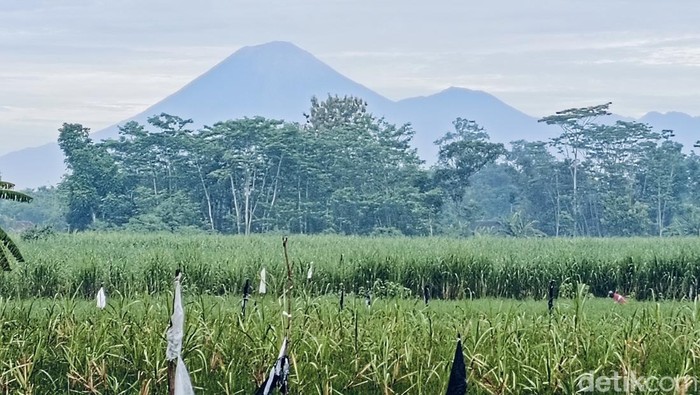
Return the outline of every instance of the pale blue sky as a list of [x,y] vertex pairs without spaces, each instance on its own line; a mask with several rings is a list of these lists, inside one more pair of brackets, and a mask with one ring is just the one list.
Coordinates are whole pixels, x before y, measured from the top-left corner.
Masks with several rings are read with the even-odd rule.
[[134,115],[173,92],[243,46],[278,40],[294,42],[343,74],[392,99],[431,94],[453,85],[487,91],[532,116],[543,116],[564,108],[612,101],[615,113],[638,117],[649,111],[680,111],[700,116],[700,2],[688,0],[666,2],[655,0],[436,1],[390,0],[252,0],[242,1],[220,0],[1,0],[0,5],[0,155],[17,149],[53,141],[62,122],[78,122],[97,130]]

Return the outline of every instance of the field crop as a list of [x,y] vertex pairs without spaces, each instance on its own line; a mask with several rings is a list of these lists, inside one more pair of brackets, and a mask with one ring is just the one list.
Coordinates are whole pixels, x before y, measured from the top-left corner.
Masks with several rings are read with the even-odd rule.
[[[561,300],[550,318],[544,302],[483,299],[475,301],[433,301],[427,306],[418,300],[379,299],[368,309],[362,299],[349,298],[342,312],[335,297],[326,296],[313,298],[302,295],[294,303],[292,337],[292,394],[439,394],[445,391],[457,332],[462,335],[471,394],[576,393],[579,376],[588,372],[645,376],[693,377],[700,367],[700,306],[687,302],[634,302],[620,307],[608,299],[586,297]],[[76,393],[109,394],[163,394],[166,387],[165,332],[169,317],[169,298],[144,295],[138,299],[110,298],[108,308],[100,312],[93,303],[71,299],[0,301],[0,359],[2,363],[1,393],[46,394]],[[250,394],[274,361],[283,333],[282,307],[275,297],[254,297],[245,318],[241,317],[240,298],[185,295],[187,320],[183,354],[198,394]]]
[[[314,264],[313,294],[336,292],[342,287],[355,293],[369,287],[383,293],[421,295],[425,285],[430,287],[432,297],[444,299],[499,297],[522,299],[545,297],[549,280],[554,280],[560,288],[572,290],[580,283],[588,285],[595,296],[604,296],[611,288],[641,300],[681,299],[696,296],[700,277],[700,238],[569,239],[439,238],[381,238],[326,236],[295,236],[290,238],[289,245],[297,280],[303,280],[309,265]],[[67,235],[20,245],[28,261],[0,278],[0,295],[19,298],[69,296],[92,297],[102,281],[109,290],[125,296],[160,293],[171,288],[172,275],[176,268],[181,267],[189,278],[186,287],[194,294],[203,293],[213,295],[239,294],[246,279],[256,280],[263,266],[270,274],[269,280],[272,293],[281,293],[285,273],[280,236],[198,236],[110,234]]]
[[[697,298],[700,252],[698,239],[550,239],[522,240],[489,238],[454,239],[297,236],[289,238],[289,252],[294,268],[291,389],[294,394],[444,394],[458,332],[462,336],[469,381],[469,394],[576,394],[584,374],[627,377],[670,377],[677,384],[676,393],[694,393],[698,389],[694,381],[700,366],[700,303]],[[287,277],[280,236],[247,237],[105,234],[77,234],[20,244],[27,262],[0,276],[0,394],[163,394],[166,390],[165,332],[171,311],[173,272],[182,267],[186,325],[183,355],[198,394],[251,394],[276,358],[284,330],[282,290]],[[249,278],[256,289],[260,268],[267,268],[268,294],[251,296],[245,317],[241,315],[242,285]],[[554,279],[560,294],[550,315],[544,299],[549,280]],[[106,310],[97,310],[93,297],[103,282],[109,298]],[[632,296],[627,305],[618,305],[604,296],[610,288]],[[431,291],[428,306],[421,300],[424,285]],[[339,309],[339,290],[346,292],[344,309]],[[305,279],[309,266],[313,266],[312,280]],[[373,305],[364,304],[369,289]]]

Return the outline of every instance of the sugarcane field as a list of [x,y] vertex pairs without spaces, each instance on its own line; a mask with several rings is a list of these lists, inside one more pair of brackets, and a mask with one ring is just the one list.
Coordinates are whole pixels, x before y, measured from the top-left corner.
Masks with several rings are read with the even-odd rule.
[[26,261],[0,277],[0,330],[1,392],[9,394],[250,394],[277,393],[302,394],[539,394],[614,393],[616,389],[664,393],[695,394],[694,374],[700,366],[700,306],[697,298],[700,246],[696,239],[542,239],[310,236],[259,235],[255,236],[87,233],[58,235],[44,241],[18,242]]
[[486,1],[84,0],[0,0],[0,395],[657,395],[700,394],[700,1]]

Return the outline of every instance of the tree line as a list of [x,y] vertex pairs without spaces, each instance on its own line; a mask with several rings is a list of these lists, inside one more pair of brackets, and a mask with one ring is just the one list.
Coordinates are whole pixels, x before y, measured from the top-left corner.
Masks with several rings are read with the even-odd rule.
[[63,124],[58,141],[64,153],[68,172],[57,189],[34,191],[37,202],[45,195],[61,201],[46,205],[54,218],[57,205],[62,209],[68,230],[125,229],[144,231],[204,230],[229,234],[246,234],[264,232],[415,235],[495,233],[516,236],[611,236],[700,234],[700,158],[694,153],[686,154],[670,130],[656,131],[646,124],[622,121],[604,124],[611,103],[561,111],[539,121],[560,127],[560,135],[548,141],[512,141],[509,147],[493,142],[477,121],[459,118],[453,122],[454,128],[435,141],[439,151],[436,165],[426,167],[410,144],[414,133],[410,124],[394,125],[369,113],[366,102],[359,98],[331,96],[324,100],[313,98],[305,122],[296,123],[258,117],[224,121],[194,129],[192,120],[165,113],[150,118],[147,126],[133,121],[120,126],[118,138],[94,143],[89,136],[89,129],[79,124]]

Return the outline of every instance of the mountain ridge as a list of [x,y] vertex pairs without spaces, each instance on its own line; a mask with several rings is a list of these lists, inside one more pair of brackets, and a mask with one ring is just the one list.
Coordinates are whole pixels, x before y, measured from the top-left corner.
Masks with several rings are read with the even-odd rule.
[[[559,134],[558,128],[538,123],[536,118],[524,113],[488,92],[453,86],[429,95],[412,97],[394,101],[343,75],[302,48],[286,41],[274,41],[264,44],[242,47],[184,86],[136,115],[103,129],[91,133],[91,137],[97,141],[118,136],[118,126],[133,119],[145,125],[148,117],[165,113],[193,119],[196,128],[219,121],[257,115],[290,121],[303,121],[303,113],[309,109],[311,97],[325,98],[329,95],[351,95],[360,97],[368,103],[368,110],[376,116],[396,124],[411,123],[416,132],[413,143],[422,159],[428,164],[433,163],[438,151],[432,142],[452,128],[452,121],[458,117],[471,119],[482,125],[493,141],[505,143],[516,140],[545,140]],[[0,171],[3,179],[12,180],[19,187],[36,187],[58,182],[65,170],[61,153],[56,142],[10,152],[0,157]],[[657,115],[644,115],[657,123],[669,122],[687,128],[700,127],[700,117],[673,115],[674,123],[666,120],[669,116]],[[686,137],[686,132],[678,131]]]

